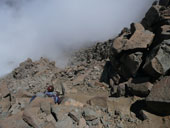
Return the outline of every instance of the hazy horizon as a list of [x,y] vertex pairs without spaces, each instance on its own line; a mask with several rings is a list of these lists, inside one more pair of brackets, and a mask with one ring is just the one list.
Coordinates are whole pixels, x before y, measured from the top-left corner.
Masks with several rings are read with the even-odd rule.
[[127,27],[133,22],[139,22],[144,16],[147,11],[151,6],[154,0],[118,0],[120,1],[112,0],[47,0],[0,0],[0,18],[1,16],[0,28],[0,76],[10,72],[22,62],[28,58],[33,58],[31,59],[36,60],[42,57],[46,57],[52,60],[56,60],[56,66],[62,67],[67,64],[68,57],[66,56],[73,50],[94,42],[107,40],[114,37],[120,32],[122,28]]

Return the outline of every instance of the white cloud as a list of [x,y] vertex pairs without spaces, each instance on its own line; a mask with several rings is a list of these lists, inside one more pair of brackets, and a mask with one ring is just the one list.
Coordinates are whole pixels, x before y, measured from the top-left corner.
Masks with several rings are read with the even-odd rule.
[[[113,37],[118,34],[123,27],[129,27],[130,22],[135,22],[141,20],[144,15],[151,5],[154,0],[47,0],[0,0],[0,15],[1,19],[0,24],[0,75],[3,75],[9,72],[21,62],[25,60],[29,57],[33,59],[37,59],[42,56],[47,57],[51,59],[56,60],[57,66],[60,66],[67,63],[67,58],[65,55],[70,52],[71,49],[81,47],[90,42],[103,41]],[[4,3],[7,1],[14,1],[7,5]]]

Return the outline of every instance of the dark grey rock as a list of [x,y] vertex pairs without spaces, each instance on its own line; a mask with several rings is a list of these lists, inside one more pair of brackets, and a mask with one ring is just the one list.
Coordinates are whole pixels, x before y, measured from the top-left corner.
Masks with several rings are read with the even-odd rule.
[[132,94],[138,96],[144,97],[148,96],[152,88],[153,84],[150,83],[150,82],[147,82],[143,83],[137,83],[139,84],[132,83],[128,85],[128,91]]
[[161,6],[168,6],[170,4],[170,0],[160,0],[159,3]]
[[158,21],[159,23],[160,17],[160,11],[159,11],[161,7],[162,6],[156,5],[155,5],[151,7],[146,14],[144,19],[142,20],[142,24],[143,24],[145,28],[150,28],[152,25],[157,23]]
[[166,76],[168,77],[165,77],[155,84],[154,85],[149,95],[146,99],[147,107],[149,110],[162,115],[170,115],[170,76]]
[[158,77],[162,75],[166,75],[167,72],[170,68],[169,59],[170,61],[170,40],[166,40],[164,41],[159,45],[153,49],[148,57],[147,56],[146,62],[143,67],[146,73],[153,77]]

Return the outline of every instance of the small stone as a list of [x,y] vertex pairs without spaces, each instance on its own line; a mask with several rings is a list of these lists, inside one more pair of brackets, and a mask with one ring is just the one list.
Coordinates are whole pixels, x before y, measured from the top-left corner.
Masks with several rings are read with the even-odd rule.
[[86,125],[86,120],[83,118],[82,117],[79,121],[79,128],[86,128],[87,124]]
[[86,121],[91,121],[97,119],[99,115],[94,111],[92,109],[88,108],[84,108],[83,114],[83,118],[84,117]]

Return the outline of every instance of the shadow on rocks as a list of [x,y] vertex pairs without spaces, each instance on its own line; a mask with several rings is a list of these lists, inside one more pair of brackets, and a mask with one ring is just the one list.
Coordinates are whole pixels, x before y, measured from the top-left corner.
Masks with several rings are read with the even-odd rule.
[[[136,114],[136,117],[141,120],[142,120],[142,121],[147,119],[148,118],[144,111],[145,111],[158,116],[164,117],[169,115],[169,113],[163,113],[165,114],[159,113],[153,110],[148,107],[146,101],[144,100],[137,100],[136,102],[131,105],[130,110],[131,111]],[[158,104],[155,103],[154,105],[156,108]]]
[[136,102],[131,105],[130,111],[134,112],[135,113],[137,118],[141,120],[145,120],[145,116],[142,114],[142,110],[146,110],[146,101],[144,100],[137,100]]

